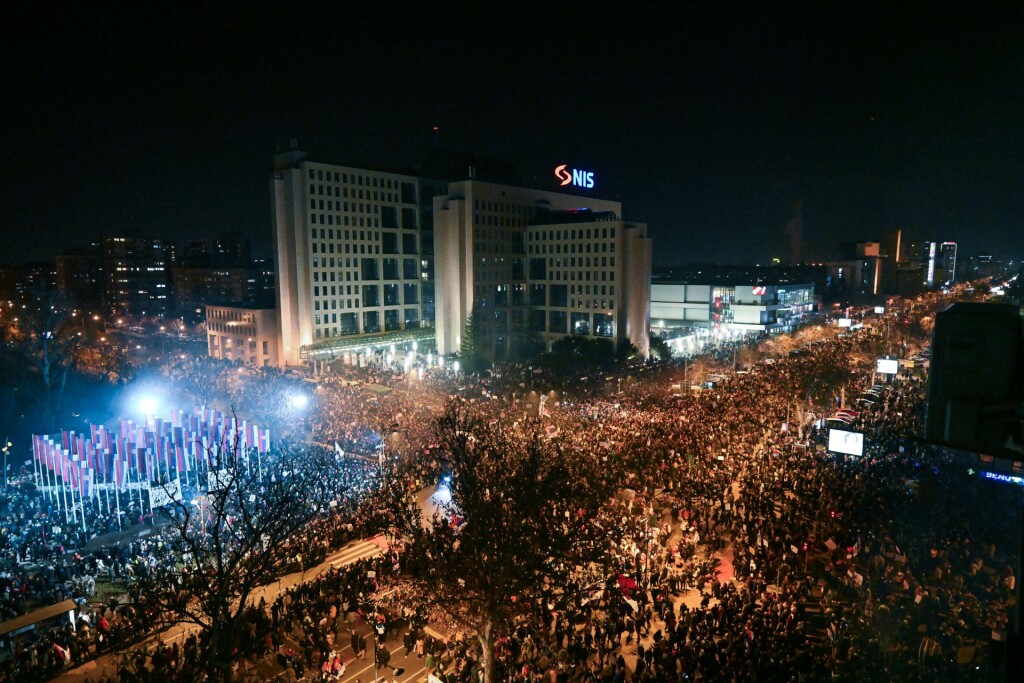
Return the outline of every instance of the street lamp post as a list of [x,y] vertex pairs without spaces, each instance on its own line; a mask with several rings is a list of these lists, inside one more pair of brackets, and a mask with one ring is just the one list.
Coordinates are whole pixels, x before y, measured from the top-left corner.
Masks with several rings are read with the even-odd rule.
[[2,449],[3,455],[3,478],[4,490],[6,491],[8,484],[8,456],[10,449],[13,444],[6,437],[4,440],[4,445]]

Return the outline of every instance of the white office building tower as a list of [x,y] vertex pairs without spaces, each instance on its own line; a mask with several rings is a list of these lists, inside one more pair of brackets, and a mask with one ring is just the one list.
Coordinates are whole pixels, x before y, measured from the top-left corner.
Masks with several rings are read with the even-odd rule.
[[549,350],[552,342],[571,333],[616,341],[629,340],[646,356],[648,352],[651,245],[645,225],[623,221],[620,202],[471,180],[449,183],[447,196],[434,197],[435,265],[437,277],[436,300],[436,338],[439,354],[457,353],[471,313],[481,338],[473,342],[486,358],[499,359],[518,356],[536,342]]
[[280,330],[279,350],[281,365],[297,365],[310,358],[310,349],[327,341],[418,328],[424,325],[422,288],[426,273],[422,265],[420,180],[412,175],[362,169],[310,160],[304,152],[293,150],[275,155],[271,190],[277,272],[277,296]]

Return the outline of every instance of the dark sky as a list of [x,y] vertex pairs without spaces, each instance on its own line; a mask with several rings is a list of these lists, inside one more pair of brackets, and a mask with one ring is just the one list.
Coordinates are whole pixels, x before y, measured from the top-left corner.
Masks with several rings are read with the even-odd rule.
[[343,2],[335,14],[284,2],[267,15],[185,4],[125,3],[118,10],[101,9],[107,3],[3,5],[3,169],[0,211],[5,261],[48,258],[98,235],[132,231],[179,241],[242,229],[269,255],[270,231],[269,178],[273,151],[292,138],[320,157],[344,163],[417,164],[433,144],[511,160],[535,186],[554,187],[553,167],[560,162],[595,172],[594,195],[622,200],[625,218],[649,223],[658,265],[696,261],[747,262],[788,255],[785,226],[800,205],[804,259],[834,258],[838,240],[875,240],[899,225],[912,237],[958,241],[962,256],[983,252],[1024,257],[1024,4],[1006,2],[1004,10],[966,10],[963,3],[931,3],[904,10],[857,2],[841,10],[815,3],[705,3],[713,8],[642,9],[620,2],[621,13],[601,12],[581,2],[530,15],[513,3],[471,11],[444,3],[384,4],[371,12]]

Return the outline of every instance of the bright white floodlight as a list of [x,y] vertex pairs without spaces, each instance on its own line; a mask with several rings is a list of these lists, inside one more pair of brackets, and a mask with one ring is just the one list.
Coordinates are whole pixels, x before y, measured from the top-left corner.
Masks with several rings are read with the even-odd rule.
[[151,395],[146,395],[138,398],[138,405],[140,410],[146,415],[154,415],[158,409],[159,403],[156,397]]
[[304,409],[308,405],[309,399],[305,394],[298,393],[290,396],[288,400],[291,408],[298,410]]

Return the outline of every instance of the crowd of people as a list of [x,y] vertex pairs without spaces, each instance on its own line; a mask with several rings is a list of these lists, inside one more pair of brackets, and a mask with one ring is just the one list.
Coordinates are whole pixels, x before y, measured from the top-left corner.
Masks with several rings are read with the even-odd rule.
[[[414,380],[398,369],[350,370],[321,379],[310,413],[295,419],[267,465],[271,471],[321,448],[336,453],[335,506],[280,552],[312,567],[331,550],[383,527],[370,501],[383,473],[399,461],[419,467],[422,483],[436,482],[443,466],[431,424],[448,396],[464,396],[483,420],[525,430],[537,418],[565,449],[593,453],[619,478],[621,493],[606,503],[603,518],[615,520],[616,573],[582,605],[542,601],[499,638],[495,654],[500,680],[658,681],[679,680],[783,681],[799,671],[806,680],[965,680],[990,664],[991,643],[1006,631],[1016,583],[1013,516],[978,512],[1011,501],[1015,492],[975,478],[944,454],[920,444],[925,384],[920,376],[900,376],[887,385],[881,402],[856,406],[853,428],[866,434],[867,453],[860,458],[827,452],[822,420],[871,383],[871,373],[851,361],[878,348],[878,333],[869,329],[818,340],[795,353],[755,364],[709,390],[691,391],[687,370],[671,363],[645,372],[641,382],[578,381],[508,363],[473,377],[429,368]],[[477,683],[482,665],[478,642],[464,628],[423,611],[380,607],[371,600],[381,582],[400,569],[401,559],[387,554],[324,573],[247,611],[248,637],[238,644],[239,675],[256,680],[269,667],[297,680],[345,680],[354,659],[374,658],[374,627],[380,619],[383,643],[398,641],[444,683]],[[87,510],[90,533],[52,522],[56,511],[24,480],[2,502],[5,540],[17,561],[4,560],[0,606],[6,619],[77,593],[76,579],[101,576],[124,583],[128,601],[88,608],[76,632],[65,625],[15,654],[18,671],[39,679],[100,652],[143,637],[146,617],[126,578],[175,559],[174,538],[157,531],[147,538],[85,551],[90,539],[115,530],[101,508]],[[122,669],[122,680],[197,680],[201,635],[178,645],[138,651]],[[238,373],[203,359],[181,373],[221,373],[220,384],[194,379],[191,392],[226,390],[242,414],[257,394],[265,401],[253,411],[272,411],[270,384],[283,380],[276,373]],[[146,521],[143,507],[127,514]],[[357,382],[381,384],[371,392]]]

